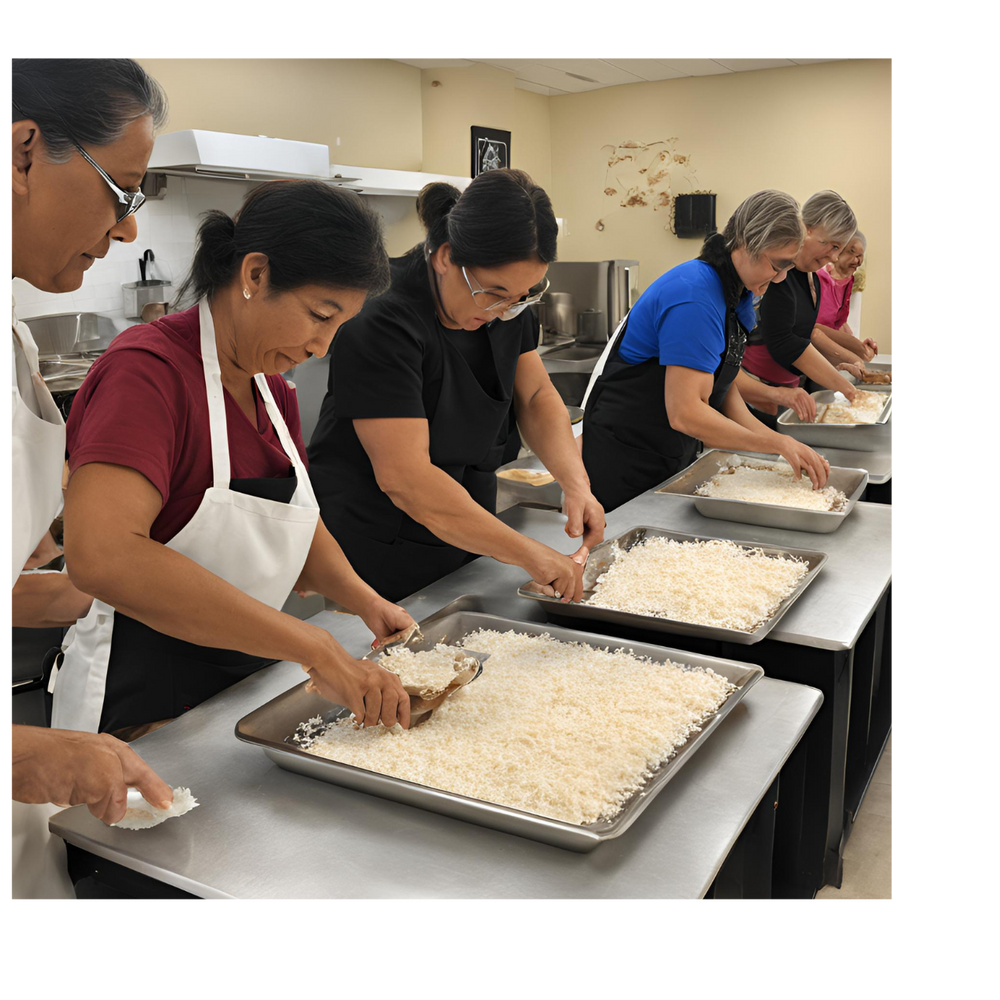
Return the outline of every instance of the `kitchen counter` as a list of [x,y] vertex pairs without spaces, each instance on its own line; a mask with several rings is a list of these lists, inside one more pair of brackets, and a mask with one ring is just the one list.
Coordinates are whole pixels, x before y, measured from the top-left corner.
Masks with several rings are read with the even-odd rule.
[[[378,897],[606,897],[697,898],[708,891],[738,837],[821,706],[823,695],[810,686],[763,678],[623,836],[583,856],[280,770],[260,750],[238,743],[232,732],[238,719],[304,679],[299,666],[283,662],[262,670],[133,745],[169,784],[189,786],[201,804],[192,814],[144,832],[107,828],[82,807],[61,811],[49,821],[52,831],[81,849],[198,896],[275,898]],[[481,558],[402,603],[418,621],[467,592],[483,595],[491,612],[521,619],[540,619],[540,606],[515,595],[524,571]],[[516,508],[504,517],[531,535],[548,537],[566,553],[575,547],[562,531],[562,517],[554,513]],[[358,618],[327,611],[311,618],[357,656],[367,649],[371,638]],[[642,520],[626,513],[624,527]],[[660,636],[659,643],[670,648],[671,636]]]

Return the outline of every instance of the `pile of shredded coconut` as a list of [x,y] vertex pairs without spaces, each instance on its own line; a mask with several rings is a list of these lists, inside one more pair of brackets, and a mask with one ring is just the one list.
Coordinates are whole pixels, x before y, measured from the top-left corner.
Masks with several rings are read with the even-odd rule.
[[752,632],[771,617],[785,598],[791,595],[809,567],[804,561],[790,556],[769,556],[759,548],[744,548],[730,541],[718,540],[680,542],[660,536],[651,536],[626,551],[620,552],[606,572],[599,577],[593,594],[586,604],[677,621]]
[[310,753],[435,788],[580,825],[614,817],[660,765],[723,704],[735,687],[712,670],[651,661],[623,649],[609,650],[511,631],[480,630],[465,637],[464,644],[491,655],[485,671],[476,683],[460,689],[437,710],[429,722],[414,729],[372,727],[358,730],[348,718],[323,731],[318,718],[299,726],[321,732],[304,747]]
[[830,486],[815,491],[806,473],[796,482],[790,465],[782,463],[762,464],[754,465],[742,462],[728,469],[722,470],[696,488],[695,494],[701,496],[826,511],[840,511],[846,506],[847,498],[844,493]]
[[477,665],[477,661],[459,648],[439,643],[432,650],[417,652],[402,646],[388,648],[378,661],[380,666],[398,675],[403,686],[411,693],[419,691],[420,697],[429,700],[445,691],[460,672]]
[[870,424],[876,422],[888,401],[888,394],[865,391],[859,391],[853,404],[846,401],[828,404],[817,422],[823,423],[858,424]]

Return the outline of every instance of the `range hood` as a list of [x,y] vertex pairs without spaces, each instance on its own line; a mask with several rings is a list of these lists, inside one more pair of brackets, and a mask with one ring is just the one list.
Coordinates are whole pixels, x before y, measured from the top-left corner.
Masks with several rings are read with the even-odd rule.
[[318,179],[328,183],[340,185],[356,181],[357,177],[340,176],[330,168],[329,146],[321,144],[267,137],[199,130],[184,130],[157,135],[147,170],[151,173],[249,181],[276,179]]
[[330,164],[329,170],[332,179],[336,179],[338,183],[345,182],[349,176],[354,180],[345,186],[364,195],[379,195],[415,197],[426,184],[438,181],[445,181],[463,191],[471,182],[471,178],[415,171]]

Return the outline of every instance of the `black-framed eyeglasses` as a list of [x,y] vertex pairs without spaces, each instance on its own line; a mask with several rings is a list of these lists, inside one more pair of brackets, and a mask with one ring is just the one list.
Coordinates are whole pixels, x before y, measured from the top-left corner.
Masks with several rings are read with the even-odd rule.
[[776,264],[772,259],[765,254],[763,255],[776,275],[789,270],[795,266],[795,260],[788,260],[780,261]]
[[[477,307],[489,312],[494,312],[501,321],[506,321],[514,318],[526,308],[539,302],[549,287],[549,280],[545,278],[543,287],[518,300],[501,297],[502,293],[482,288],[477,279],[476,282],[478,288],[474,288],[464,265],[461,270]],[[485,300],[480,300],[479,296],[499,297],[499,301],[487,305]]]
[[[129,192],[119,187],[102,167],[90,156],[76,140],[70,137],[70,141],[87,162],[96,169],[114,194],[119,206],[116,212],[115,226],[136,212],[147,199],[142,191]],[[12,101],[13,106],[26,120],[28,116]]]

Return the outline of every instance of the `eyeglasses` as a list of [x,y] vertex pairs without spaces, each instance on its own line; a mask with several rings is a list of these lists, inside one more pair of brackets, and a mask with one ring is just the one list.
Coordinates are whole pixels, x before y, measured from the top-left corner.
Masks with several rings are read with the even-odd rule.
[[516,317],[526,308],[539,302],[549,287],[549,280],[544,278],[544,285],[541,289],[517,300],[499,297],[499,301],[487,305],[487,300],[481,300],[479,296],[488,296],[497,298],[501,293],[485,289],[476,281],[478,287],[474,288],[464,265],[461,270],[476,305],[485,311],[496,313],[498,318],[502,321],[507,321]]
[[119,203],[119,207],[116,214],[116,225],[137,211],[145,203],[146,197],[142,191],[129,192],[119,187],[99,164],[78,144],[73,141],[78,151],[98,172],[115,195]]
[[794,260],[779,261],[777,266],[765,253],[764,257],[776,275],[789,270],[796,265]]
[[[69,138],[75,148],[98,172],[115,195],[119,206],[116,212],[116,225],[137,211],[147,198],[141,191],[132,192],[124,190],[117,185],[108,174],[82,147],[75,139]],[[26,120],[28,116],[12,101],[13,106]]]

